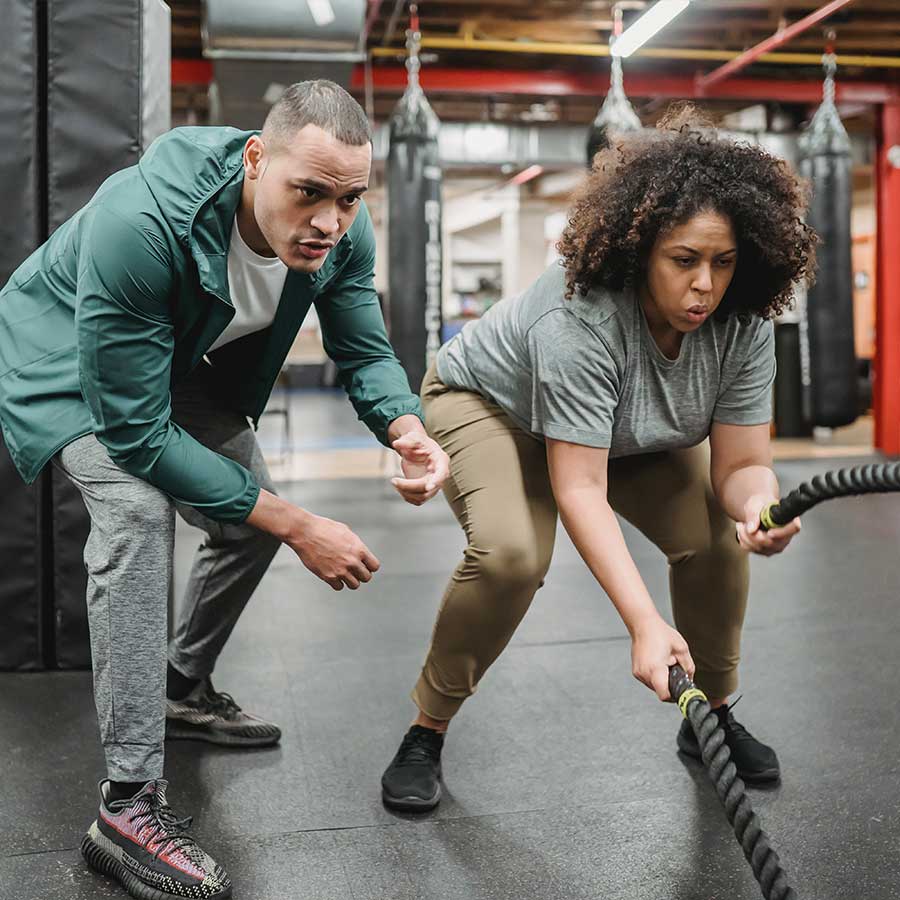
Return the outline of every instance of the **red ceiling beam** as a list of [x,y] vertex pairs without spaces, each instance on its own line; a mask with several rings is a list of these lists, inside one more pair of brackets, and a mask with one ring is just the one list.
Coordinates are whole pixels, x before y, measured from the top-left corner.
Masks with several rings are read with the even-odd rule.
[[213,68],[210,60],[203,59],[173,58],[171,62],[171,82],[172,86],[195,85],[208,85],[213,79]]
[[698,77],[697,84],[700,92],[705,93],[713,86],[728,78],[758,59],[761,55],[787,43],[796,36],[833,14],[853,0],[832,0],[807,16],[791,25],[780,30],[774,34],[720,67],[705,75]]
[[[422,86],[427,93],[489,96],[516,95],[557,97],[576,96],[597,98],[606,95],[610,79],[604,74],[469,68],[424,67],[420,74]],[[730,79],[712,87],[703,96],[711,99],[768,100],[814,104],[822,99],[821,80],[808,81],[773,79]],[[628,74],[625,83],[627,93],[633,97],[699,99],[694,77]],[[837,101],[873,104],[885,103],[900,97],[900,86],[877,82],[841,81],[837,85]],[[172,59],[172,85],[204,85],[211,82],[213,75],[211,62],[203,59]],[[378,66],[371,69],[374,91],[384,94],[401,94],[407,85],[407,72],[404,66]],[[364,91],[363,66],[355,66],[350,89]]]
[[[518,95],[557,97],[573,96],[602,97],[609,89],[609,75],[569,72],[423,67],[419,76],[423,89],[429,94]],[[778,100],[785,102],[812,103],[821,102],[823,85],[819,79],[807,81],[774,79],[731,79],[710,89],[704,96],[711,99]],[[627,74],[625,80],[625,90],[632,97],[699,99],[694,78],[689,76],[645,75]],[[860,82],[842,81],[837,84],[837,101],[876,104],[884,103],[900,96],[900,86],[877,82]],[[399,66],[376,66],[371,69],[375,92],[402,93],[407,83],[406,68]],[[350,85],[353,90],[364,90],[363,68],[357,66]]]

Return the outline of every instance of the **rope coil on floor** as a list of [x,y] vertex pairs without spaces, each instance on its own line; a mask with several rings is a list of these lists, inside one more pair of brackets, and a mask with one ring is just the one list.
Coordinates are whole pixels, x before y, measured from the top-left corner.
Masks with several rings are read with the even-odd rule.
[[811,481],[802,484],[777,503],[765,508],[760,515],[761,524],[767,529],[784,525],[823,501],[839,497],[876,493],[900,492],[900,463],[878,463],[831,471],[814,477]]
[[699,744],[703,763],[725,809],[727,818],[760,886],[765,900],[797,900],[797,894],[787,883],[787,878],[776,852],[772,848],[746,795],[744,783],[738,776],[718,718],[709,705],[705,694],[696,687],[682,667],[675,665],[669,669],[669,688],[682,713],[692,726]]

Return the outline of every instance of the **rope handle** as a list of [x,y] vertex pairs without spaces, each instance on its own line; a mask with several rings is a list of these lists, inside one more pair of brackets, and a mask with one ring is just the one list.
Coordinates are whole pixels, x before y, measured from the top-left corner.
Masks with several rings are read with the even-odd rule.
[[778,502],[763,509],[760,515],[761,526],[766,530],[788,524],[794,518],[801,515],[825,500],[848,496],[856,496],[873,493],[887,493],[900,491],[900,462],[869,464],[831,471],[816,476],[808,482],[803,483]]
[[787,876],[746,794],[745,788],[730,757],[730,751],[725,742],[725,733],[715,712],[711,710],[706,697],[679,664],[669,667],[669,690],[695,734],[701,753],[702,763],[722,803],[728,820],[766,900],[797,900],[796,892],[789,886]]

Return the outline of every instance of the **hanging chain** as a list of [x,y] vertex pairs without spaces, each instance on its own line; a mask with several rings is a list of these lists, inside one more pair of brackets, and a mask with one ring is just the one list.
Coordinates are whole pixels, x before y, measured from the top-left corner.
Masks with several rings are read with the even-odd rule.
[[617,56],[613,56],[611,63],[611,79],[610,92],[617,95],[621,94],[624,95],[624,89],[623,68],[621,58]]
[[837,59],[835,51],[836,32],[830,28],[826,33],[826,49],[821,60],[825,71],[825,79],[823,87],[823,93],[824,101],[834,105],[835,97],[835,77],[837,69]]
[[834,104],[835,98],[835,76],[837,68],[836,57],[835,53],[827,53],[823,55],[823,66],[825,70],[825,79],[823,87],[823,93],[824,101],[830,104]]
[[[610,85],[610,95],[618,99],[620,97],[625,98],[622,57],[612,55],[611,60]],[[613,6],[613,27],[610,42],[611,47],[621,35],[623,30],[623,10],[621,4],[617,3]]]
[[411,3],[410,8],[410,27],[407,31],[407,48],[408,54],[406,64],[410,85],[418,86],[421,64],[419,54],[421,43],[421,35],[417,7],[417,3]]

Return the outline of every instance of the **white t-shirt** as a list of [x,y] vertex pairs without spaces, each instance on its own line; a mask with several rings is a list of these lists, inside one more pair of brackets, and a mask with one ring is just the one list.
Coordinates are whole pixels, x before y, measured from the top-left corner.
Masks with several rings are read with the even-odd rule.
[[263,257],[249,248],[240,235],[236,216],[231,234],[227,265],[227,270],[230,296],[235,309],[235,316],[210,348],[209,352],[250,333],[264,329],[271,324],[275,316],[288,271],[286,265],[277,257]]

